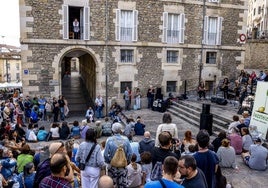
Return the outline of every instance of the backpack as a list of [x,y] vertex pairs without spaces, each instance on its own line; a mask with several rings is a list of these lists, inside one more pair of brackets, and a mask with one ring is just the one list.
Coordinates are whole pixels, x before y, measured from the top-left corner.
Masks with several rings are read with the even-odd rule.
[[110,163],[110,164],[112,167],[121,168],[125,168],[127,165],[127,161],[123,146],[124,145],[119,145]]
[[155,164],[153,169],[151,173],[151,179],[152,181],[159,180],[162,178],[162,162],[158,161],[157,160],[156,164]]

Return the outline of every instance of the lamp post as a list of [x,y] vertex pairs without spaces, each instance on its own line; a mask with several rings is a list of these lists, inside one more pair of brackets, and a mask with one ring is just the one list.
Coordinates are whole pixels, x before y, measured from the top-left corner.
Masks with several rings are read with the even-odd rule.
[[204,45],[204,41],[205,37],[204,39],[205,26],[205,22],[206,8],[206,0],[203,0],[203,8],[202,12],[203,11],[202,30],[201,45],[201,55],[199,65],[199,83],[201,82],[202,78],[203,61],[203,57]]
[[6,78],[8,80],[6,80],[8,84],[9,80],[9,71],[8,73],[9,66],[8,59],[6,59]]

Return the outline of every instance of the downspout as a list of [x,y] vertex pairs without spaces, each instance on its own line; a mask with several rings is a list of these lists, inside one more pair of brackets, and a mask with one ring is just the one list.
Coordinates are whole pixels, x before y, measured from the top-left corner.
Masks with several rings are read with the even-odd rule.
[[198,85],[201,82],[202,78],[203,61],[203,57],[204,45],[204,32],[205,24],[206,8],[206,0],[203,0],[203,21],[202,19],[203,25],[202,31],[201,44],[201,54],[199,66],[199,81]]
[[106,0],[105,3],[105,23],[106,27],[105,34],[105,113],[107,116],[108,112],[108,28],[109,30],[108,21],[108,0]]

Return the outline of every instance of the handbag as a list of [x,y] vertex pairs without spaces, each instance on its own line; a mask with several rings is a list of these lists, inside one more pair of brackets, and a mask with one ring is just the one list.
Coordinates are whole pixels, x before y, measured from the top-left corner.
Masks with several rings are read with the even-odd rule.
[[88,161],[92,153],[96,146],[96,142],[92,147],[85,161],[85,163],[79,163],[78,167],[80,170],[84,170],[85,169],[85,165]]

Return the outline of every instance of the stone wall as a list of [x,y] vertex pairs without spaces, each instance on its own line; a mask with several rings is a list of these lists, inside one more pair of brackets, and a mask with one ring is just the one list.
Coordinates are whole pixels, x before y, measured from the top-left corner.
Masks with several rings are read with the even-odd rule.
[[[244,61],[244,46],[236,41],[243,29],[240,23],[244,23],[245,1],[225,1],[219,4],[207,3],[206,11],[207,15],[223,17],[222,38],[222,45],[202,45],[203,5],[202,1],[182,1],[168,0],[162,1],[148,0],[144,1],[134,0],[127,1],[109,0],[106,8],[105,1],[85,0],[25,0],[20,2],[22,48],[22,69],[28,69],[31,74],[23,76],[23,83],[26,93],[32,95],[42,94],[47,95],[53,94],[57,96],[61,93],[61,68],[65,56],[75,52],[84,52],[88,54],[80,58],[84,63],[88,61],[95,63],[96,70],[95,79],[94,89],[90,93],[103,93],[108,88],[110,97],[120,98],[120,82],[131,81],[134,88],[139,87],[145,96],[149,85],[161,87],[166,97],[166,81],[177,81],[177,93],[183,93],[183,82],[187,80],[188,90],[194,90],[198,82],[200,65],[201,49],[205,50],[202,56],[202,80],[213,80],[213,75],[217,75],[217,82],[224,76],[230,77],[234,76],[238,66],[243,65]],[[64,3],[73,5],[78,3],[90,6],[90,40],[77,40],[63,39],[63,12],[62,7]],[[131,42],[121,42],[115,40],[116,8],[138,10],[138,40]],[[185,36],[184,43],[172,44],[162,43],[163,23],[163,14],[166,10],[171,13],[185,13]],[[135,49],[135,63],[124,65],[120,62],[120,49]],[[166,64],[166,49],[179,51],[179,63],[171,65]],[[217,52],[217,62],[214,66],[206,65],[206,51],[210,50]],[[59,85],[50,85],[49,80],[59,80]],[[108,78],[108,86],[104,85],[106,73]],[[105,15],[108,15],[107,26]],[[106,30],[108,33],[106,42]]]

